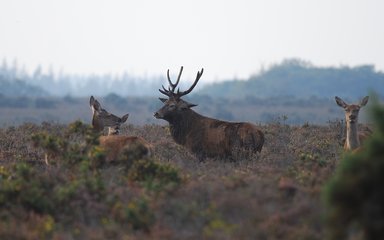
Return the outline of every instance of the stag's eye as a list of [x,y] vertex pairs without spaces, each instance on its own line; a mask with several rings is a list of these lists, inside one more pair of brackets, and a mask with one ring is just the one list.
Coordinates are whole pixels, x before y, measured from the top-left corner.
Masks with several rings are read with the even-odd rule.
[[169,109],[171,109],[172,110],[176,108],[176,104],[173,103],[168,105]]

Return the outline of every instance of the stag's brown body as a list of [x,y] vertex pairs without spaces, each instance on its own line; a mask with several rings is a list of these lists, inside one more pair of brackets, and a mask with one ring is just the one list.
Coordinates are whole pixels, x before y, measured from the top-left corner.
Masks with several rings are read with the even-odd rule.
[[240,122],[238,123],[227,122],[205,117],[191,110],[188,110],[179,116],[175,116],[174,121],[170,121],[170,128],[173,139],[179,144],[183,145],[200,158],[209,157],[231,157],[233,152],[240,149],[250,150],[254,152],[260,152],[264,142],[264,134],[252,124]]
[[174,140],[179,144],[184,146],[196,155],[201,160],[207,157],[232,157],[234,152],[240,150],[246,150],[254,152],[260,152],[264,143],[264,134],[254,125],[250,123],[238,122],[228,122],[210,118],[201,115],[192,110],[191,107],[196,106],[180,98],[189,93],[197,83],[201,76],[203,71],[198,72],[195,82],[190,89],[184,92],[174,91],[180,79],[182,68],[181,68],[177,82],[173,84],[170,79],[168,70],[168,79],[170,87],[167,91],[164,87],[160,92],[168,96],[168,99],[159,98],[164,102],[164,106],[155,113],[155,118],[163,119],[169,122],[171,134]]

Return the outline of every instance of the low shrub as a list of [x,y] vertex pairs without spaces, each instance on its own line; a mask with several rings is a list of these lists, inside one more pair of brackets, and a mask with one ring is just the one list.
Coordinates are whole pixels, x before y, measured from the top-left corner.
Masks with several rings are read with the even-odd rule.
[[131,167],[128,171],[128,178],[133,181],[137,181],[141,182],[145,185],[147,189],[159,191],[167,187],[175,187],[181,184],[182,180],[178,170],[174,167],[168,164],[164,164],[158,163],[152,160],[141,159],[133,163]]
[[55,207],[55,204],[49,196],[54,187],[54,183],[47,174],[38,173],[34,168],[24,163],[14,164],[12,168],[5,171],[12,172],[12,174],[7,176],[2,174],[2,176],[7,178],[0,180],[0,205],[5,206],[19,205],[28,210],[32,210],[39,213],[52,213]]

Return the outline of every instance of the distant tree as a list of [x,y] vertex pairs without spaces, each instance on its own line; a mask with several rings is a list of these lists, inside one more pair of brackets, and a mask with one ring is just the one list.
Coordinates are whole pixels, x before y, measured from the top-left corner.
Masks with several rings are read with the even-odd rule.
[[16,98],[8,98],[6,102],[6,107],[13,108],[28,108],[30,106],[30,102],[28,98],[26,97],[20,97]]
[[233,80],[207,85],[200,90],[199,94],[207,94],[213,97],[223,96],[233,98],[242,98],[245,96],[254,96],[260,98],[266,98],[274,96],[295,96],[301,98],[308,98],[313,96],[323,98],[329,98],[342,93],[348,98],[359,98],[363,95],[372,90],[380,93],[384,92],[384,73],[375,71],[374,65],[365,65],[352,68],[344,66],[338,67],[315,67],[310,62],[297,59],[288,59],[279,64],[272,65],[268,70],[265,70],[256,75],[251,76],[247,81],[241,81]]
[[126,103],[126,99],[125,99],[118,95],[114,93],[110,93],[104,98],[106,103],[113,105],[118,108],[123,108]]
[[41,109],[51,109],[56,107],[56,101],[52,100],[53,99],[41,98],[37,98],[35,101],[35,107]]
[[214,117],[218,119],[229,121],[231,121],[235,119],[234,115],[229,111],[226,109],[222,107],[218,107],[215,112],[212,117]]
[[37,65],[39,66],[34,70],[32,77],[32,79],[37,80],[41,78],[42,73],[42,69],[41,65]]
[[72,104],[77,102],[76,98],[75,98],[70,95],[67,95],[63,97],[64,102]]

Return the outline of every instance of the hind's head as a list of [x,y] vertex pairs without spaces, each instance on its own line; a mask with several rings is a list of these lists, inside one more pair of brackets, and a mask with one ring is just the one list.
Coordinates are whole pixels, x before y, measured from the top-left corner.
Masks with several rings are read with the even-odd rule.
[[125,114],[124,116],[120,117],[110,113],[106,110],[102,108],[99,102],[92,95],[90,98],[90,106],[92,110],[93,115],[92,118],[92,125],[95,130],[100,131],[104,130],[105,126],[109,128],[108,135],[115,135],[119,133],[120,128],[121,124],[122,124],[127,121],[129,114]]
[[359,103],[355,104],[348,104],[343,100],[339,97],[336,96],[335,99],[338,106],[342,107],[345,111],[345,118],[347,125],[348,123],[353,124],[358,122],[358,118],[360,109],[368,103],[369,97],[367,96],[362,99]]

